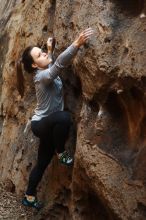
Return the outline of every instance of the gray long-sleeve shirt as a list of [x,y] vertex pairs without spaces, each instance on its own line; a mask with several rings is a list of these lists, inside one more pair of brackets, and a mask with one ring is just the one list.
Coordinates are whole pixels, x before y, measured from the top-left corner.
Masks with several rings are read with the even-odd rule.
[[59,76],[63,69],[69,65],[72,59],[76,54],[78,50],[79,49],[72,44],[65,51],[59,55],[54,64],[50,64],[47,69],[42,70],[38,70],[36,71],[36,75],[34,76],[34,80],[36,92],[37,102],[37,106],[35,110],[31,120],[34,121],[38,121],[54,112],[58,111],[62,111],[64,107],[64,103],[62,89],[62,82]]

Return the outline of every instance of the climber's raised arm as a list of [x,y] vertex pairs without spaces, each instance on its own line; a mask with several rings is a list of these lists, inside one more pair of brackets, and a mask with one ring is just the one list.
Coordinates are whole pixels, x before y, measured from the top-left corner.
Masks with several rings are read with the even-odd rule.
[[[51,68],[48,68],[44,70],[40,69],[40,71],[38,71],[39,77],[40,80],[45,78],[46,79],[48,80],[48,83],[56,78],[61,72],[61,71],[71,63],[73,57],[76,55],[79,48],[86,43],[86,42],[94,32],[91,28],[88,28],[80,34],[74,42],[63,52],[59,55],[55,62],[52,66]],[[33,50],[32,52],[32,57],[33,55]]]
[[55,41],[53,41],[53,38],[48,39],[47,45],[48,47],[48,53],[43,52],[41,48],[33,46],[30,46],[25,49],[23,53],[22,58],[18,60],[16,64],[17,70],[17,86],[18,90],[22,97],[24,94],[24,81],[22,71],[21,63],[23,63],[23,66],[26,72],[31,73],[36,73],[35,82],[44,80],[47,84],[54,80],[61,72],[61,71],[71,63],[73,57],[76,55],[79,48],[86,43],[86,42],[91,36],[94,32],[92,28],[88,28],[80,33],[78,37],[75,40],[64,52],[59,55],[54,64],[53,65],[52,60],[51,55],[52,57],[53,43],[55,48]]

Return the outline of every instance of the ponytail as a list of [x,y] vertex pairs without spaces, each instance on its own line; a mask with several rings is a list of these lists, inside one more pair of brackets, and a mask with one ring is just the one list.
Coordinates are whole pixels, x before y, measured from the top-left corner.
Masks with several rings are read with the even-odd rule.
[[33,73],[36,69],[37,68],[33,68],[32,65],[34,62],[34,61],[31,55],[31,50],[32,50],[34,46],[31,46],[27,47],[24,51],[22,55],[22,59],[21,57],[16,63],[17,80],[17,87],[18,91],[22,98],[24,96],[24,92],[25,88],[24,83],[24,78],[22,70],[22,62],[23,64],[24,70],[29,73]]
[[22,59],[21,58],[16,62],[16,66],[17,80],[17,87],[18,91],[22,98],[24,95],[24,88],[25,90],[24,83],[24,78],[22,70]]

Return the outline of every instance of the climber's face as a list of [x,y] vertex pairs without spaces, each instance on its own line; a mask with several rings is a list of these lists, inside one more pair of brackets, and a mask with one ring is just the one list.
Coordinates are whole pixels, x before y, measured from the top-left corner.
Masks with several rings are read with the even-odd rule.
[[34,61],[34,64],[33,62],[32,67],[36,68],[41,69],[47,68],[48,64],[52,62],[53,61],[49,58],[47,53],[43,52],[41,48],[35,47],[33,47],[33,48],[30,53],[30,54],[32,57]]

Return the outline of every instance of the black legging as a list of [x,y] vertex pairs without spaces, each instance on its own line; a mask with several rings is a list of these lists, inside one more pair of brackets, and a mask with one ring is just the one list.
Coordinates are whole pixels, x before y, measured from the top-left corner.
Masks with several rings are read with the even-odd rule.
[[55,112],[48,116],[43,118],[39,121],[32,121],[31,126],[33,132],[36,136],[40,138],[40,142],[38,152],[38,157],[37,162],[35,166],[30,173],[28,187],[26,193],[28,195],[35,195],[36,193],[36,188],[41,179],[46,168],[50,162],[55,152],[60,153],[64,151],[64,147],[66,140],[68,136],[69,130],[71,123],[71,117],[69,112],[63,111],[59,111],[61,112]]

